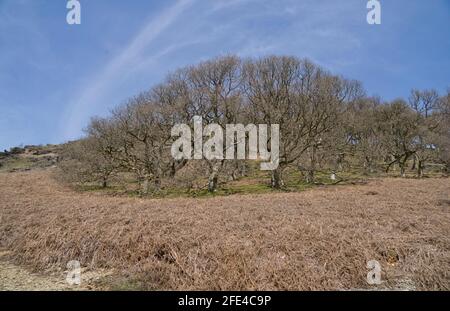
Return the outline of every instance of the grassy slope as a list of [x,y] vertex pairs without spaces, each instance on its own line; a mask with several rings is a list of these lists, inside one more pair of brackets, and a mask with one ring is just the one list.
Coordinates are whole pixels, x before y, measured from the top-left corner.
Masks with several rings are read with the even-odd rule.
[[33,171],[21,173],[0,174],[0,246],[12,251],[11,259],[20,264],[29,265],[39,272],[48,269],[64,269],[69,260],[79,260],[83,266],[92,269],[106,268],[114,271],[114,276],[104,282],[116,289],[272,289],[283,290],[372,288],[365,282],[367,260],[376,259],[381,263],[383,284],[381,288],[449,289],[448,264],[450,257],[450,230],[449,199],[450,180],[430,178],[422,180],[393,178],[374,180],[365,185],[321,188],[301,192],[248,195],[218,196],[206,199],[182,198],[162,200],[106,196],[98,192],[79,193],[58,184],[51,176],[51,171]]

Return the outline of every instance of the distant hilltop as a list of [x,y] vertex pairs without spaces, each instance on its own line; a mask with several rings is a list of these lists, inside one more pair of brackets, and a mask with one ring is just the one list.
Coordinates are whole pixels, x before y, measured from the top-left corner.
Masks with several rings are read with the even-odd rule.
[[59,159],[59,154],[63,145],[53,145],[49,144],[47,145],[27,145],[23,147],[14,147],[9,150],[6,150],[0,153],[0,172],[9,172],[26,171],[37,168],[48,168],[56,165]]

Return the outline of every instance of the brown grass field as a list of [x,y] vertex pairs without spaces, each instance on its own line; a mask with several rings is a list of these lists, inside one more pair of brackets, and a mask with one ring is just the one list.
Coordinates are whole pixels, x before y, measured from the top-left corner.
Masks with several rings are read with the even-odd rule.
[[[346,185],[317,188],[301,192],[222,196],[207,198],[146,199],[127,197],[114,197],[94,192],[77,192],[56,182],[52,177],[52,169],[17,173],[0,173],[0,248],[9,251],[9,261],[37,272],[47,274],[64,270],[68,260],[79,260],[84,268],[92,271],[105,269],[114,273],[97,284],[100,288],[117,289],[172,290],[332,290],[369,289],[450,290],[450,178],[405,179],[395,178],[373,179],[364,185]],[[382,285],[374,286],[366,283],[367,261],[377,259],[382,267]]]

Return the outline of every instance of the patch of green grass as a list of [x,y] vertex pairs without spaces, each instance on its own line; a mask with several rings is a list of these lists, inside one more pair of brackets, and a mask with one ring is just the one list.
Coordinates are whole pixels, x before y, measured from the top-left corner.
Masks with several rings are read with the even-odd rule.
[[226,186],[218,190],[219,194],[225,195],[240,194],[255,194],[266,193],[274,191],[268,184],[258,183],[251,183],[247,184],[243,184]]
[[[293,192],[304,191],[320,185],[331,185],[335,183],[329,179],[329,172],[317,172],[315,177],[316,184],[312,184],[306,183],[301,173],[297,170],[292,169],[285,172],[284,175],[285,186],[281,189],[274,189],[270,187],[270,174],[255,169],[246,177],[220,185],[215,192],[209,192],[206,188],[198,189],[191,189],[171,187],[164,188],[156,192],[152,192],[147,195],[141,195],[137,183],[128,183],[127,186],[111,186],[104,188],[97,184],[78,185],[77,189],[81,191],[87,191],[100,192],[111,195],[125,195],[129,197],[164,198],[178,198],[182,197],[205,198],[209,198],[217,196],[226,196],[238,194],[260,194],[278,192]],[[344,178],[349,178],[350,174]]]
[[29,169],[33,168],[34,162],[27,158],[17,157],[12,157],[3,161],[1,166],[0,167],[0,171],[2,172],[6,172],[14,170],[22,170]]
[[[79,185],[77,189],[81,191],[90,191],[103,193],[109,195],[122,195],[130,197],[142,197],[159,199],[162,198],[209,198],[217,196],[226,196],[238,194],[259,194],[279,192],[300,192],[320,186],[336,186],[352,184],[360,181],[364,181],[372,177],[378,177],[395,176],[396,172],[386,174],[380,170],[374,173],[367,173],[362,167],[356,166],[348,168],[344,171],[340,171],[336,172],[337,179],[332,181],[330,177],[332,170],[319,170],[315,172],[315,183],[307,183],[304,176],[298,169],[292,168],[286,169],[282,177],[286,185],[281,189],[274,189],[270,187],[270,173],[260,170],[256,163],[249,170],[249,175],[236,180],[221,184],[215,192],[211,193],[206,188],[198,189],[189,189],[178,187],[167,187],[155,192],[152,192],[147,195],[142,195],[139,190],[139,186],[137,182],[131,178],[125,182],[118,184],[111,184],[108,188],[103,188],[97,184]],[[204,183],[208,182],[205,178]],[[414,172],[407,172],[412,174]]]

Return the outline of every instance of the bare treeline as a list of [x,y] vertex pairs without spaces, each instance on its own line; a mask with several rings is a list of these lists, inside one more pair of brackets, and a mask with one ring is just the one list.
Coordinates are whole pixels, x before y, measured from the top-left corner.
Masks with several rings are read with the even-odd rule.
[[359,82],[334,75],[307,60],[290,57],[271,56],[258,59],[243,59],[233,56],[226,56],[181,69],[169,75],[164,82],[133,98],[112,112],[108,118],[93,118],[86,131],[86,138],[66,145],[61,166],[65,174],[78,182],[100,182],[105,188],[111,178],[131,178],[139,183],[142,194],[157,191],[173,182],[189,187],[200,180],[209,191],[215,191],[220,182],[226,182],[246,175],[252,167],[252,160],[175,160],[171,155],[171,147],[176,137],[171,137],[171,129],[176,124],[183,123],[193,127],[193,116],[203,117],[203,125],[218,124],[224,128],[226,124],[280,124],[280,160],[278,169],[271,172],[270,185],[276,189],[284,186],[283,173],[289,168],[299,170],[306,182],[313,184],[317,170],[327,168],[331,173],[345,170],[349,163],[367,173],[398,167],[401,175],[405,176],[406,166],[410,164],[420,178],[428,163],[439,164],[448,171],[450,167],[450,93],[442,97],[434,90],[413,90],[407,100],[400,99],[386,103],[377,98],[367,97],[363,88]]

